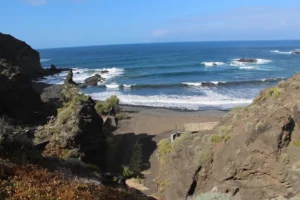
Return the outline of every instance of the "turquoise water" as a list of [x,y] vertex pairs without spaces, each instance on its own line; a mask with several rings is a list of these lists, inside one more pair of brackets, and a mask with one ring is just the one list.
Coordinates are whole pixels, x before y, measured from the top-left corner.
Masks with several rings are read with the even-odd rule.
[[[274,85],[279,81],[287,78],[300,70],[300,55],[290,54],[300,48],[300,41],[253,41],[249,42],[205,42],[183,43],[141,44],[81,47],[39,50],[41,57],[41,62],[44,67],[54,64],[58,67],[67,67],[74,68],[74,81],[81,82],[86,78],[106,68],[110,73],[103,75],[107,80],[95,87],[87,88],[81,91],[96,99],[103,100],[112,95],[117,95],[120,99],[122,104],[173,108],[178,109],[198,110],[213,109],[229,109],[235,106],[249,104],[261,89]],[[44,82],[57,84],[62,83],[65,73],[45,78]],[[245,57],[258,59],[256,63],[252,64],[238,62],[237,59]]]

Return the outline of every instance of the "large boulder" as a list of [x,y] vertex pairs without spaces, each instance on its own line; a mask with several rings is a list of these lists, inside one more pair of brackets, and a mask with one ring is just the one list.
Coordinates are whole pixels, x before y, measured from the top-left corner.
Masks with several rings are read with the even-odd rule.
[[31,123],[36,122],[37,119],[44,115],[41,111],[42,103],[39,94],[34,91],[31,86],[31,82],[26,75],[22,73],[20,68],[5,60],[0,60],[0,115],[6,115],[21,122],[27,123]]
[[12,63],[12,65],[17,66],[18,66],[23,73],[30,78],[36,78],[41,76],[44,75],[45,71],[42,67],[40,63],[40,57],[39,52],[38,52],[30,47],[29,45],[24,42],[17,39],[10,35],[0,33],[0,58],[4,59]]
[[79,86],[80,88],[84,88],[88,86],[98,86],[96,85],[100,82],[101,83],[106,79],[100,76],[102,75],[96,74],[95,75],[85,79],[83,84],[80,84]]

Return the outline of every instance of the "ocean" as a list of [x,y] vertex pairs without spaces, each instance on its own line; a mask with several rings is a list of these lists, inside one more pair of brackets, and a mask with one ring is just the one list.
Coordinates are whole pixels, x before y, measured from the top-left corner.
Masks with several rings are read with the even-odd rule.
[[[300,55],[291,54],[295,51],[300,51],[300,41],[243,41],[239,42],[203,42],[136,44],[80,47],[49,49],[39,49],[42,67],[48,67],[54,63],[58,68],[65,67],[74,68],[74,81],[79,82],[97,73],[101,75],[101,70],[109,70],[108,74],[102,74],[106,81],[95,86],[80,90],[98,100],[104,100],[112,95],[117,95],[120,99],[121,104],[128,105],[159,107],[186,110],[205,110],[214,109],[227,110],[237,106],[242,106],[250,104],[263,88],[270,87],[300,71]],[[40,81],[53,84],[62,84],[66,73],[66,72],[48,77]],[[237,62],[238,58],[250,58],[257,59],[256,64]]]

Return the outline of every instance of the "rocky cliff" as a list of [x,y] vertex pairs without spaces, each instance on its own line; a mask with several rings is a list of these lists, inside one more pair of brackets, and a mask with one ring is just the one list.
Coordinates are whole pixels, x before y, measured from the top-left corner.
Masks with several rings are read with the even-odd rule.
[[286,81],[279,82],[277,86],[263,90],[250,106],[240,108],[236,108],[229,112],[214,130],[209,132],[194,134],[186,134],[175,140],[174,144],[160,144],[160,154],[161,164],[160,175],[158,181],[159,192],[167,199],[184,199],[201,193],[212,192],[222,193],[231,199],[255,200],[266,199],[289,199],[300,195],[300,131],[299,127],[300,123],[300,74],[297,74]]
[[19,67],[12,65],[12,63],[6,60],[0,60],[0,115],[6,115],[20,122],[32,123],[41,117],[46,117],[42,110],[42,103],[39,94],[34,91],[31,86],[31,82],[26,75],[24,75]]
[[38,52],[30,47],[29,45],[24,42],[17,39],[10,35],[0,33],[0,58],[8,61],[12,63],[12,65],[17,66],[18,66],[23,73],[30,78],[35,78],[39,77],[45,73],[45,70],[41,67],[40,60],[40,56]]

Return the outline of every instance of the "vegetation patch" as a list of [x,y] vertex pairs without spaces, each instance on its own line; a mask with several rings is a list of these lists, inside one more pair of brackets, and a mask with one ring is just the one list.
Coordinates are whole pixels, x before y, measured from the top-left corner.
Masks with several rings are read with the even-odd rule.
[[141,144],[138,142],[136,142],[133,148],[133,151],[130,159],[129,166],[130,170],[134,172],[135,173],[139,173],[141,172],[142,156],[142,144]]
[[290,161],[287,153],[281,153],[279,157],[279,161],[284,164],[288,164]]
[[182,133],[180,137],[177,138],[173,141],[172,146],[173,146],[172,149],[176,151],[180,151],[183,147],[188,146],[188,144],[192,143],[194,139],[197,135],[196,134],[188,133]]
[[275,98],[279,97],[280,93],[280,89],[277,87],[273,87],[268,90],[266,95],[268,96],[266,97],[277,97]]
[[106,114],[110,112],[113,108],[119,104],[119,98],[118,100],[117,96],[114,95],[112,96],[104,101],[105,102],[98,101],[95,106],[96,111],[100,114]]
[[300,147],[300,140],[296,140],[293,142],[294,146],[299,147]]
[[170,139],[166,138],[168,139],[164,139],[160,141],[159,140],[158,147],[158,151],[159,159],[161,164],[165,164],[166,160],[166,158],[165,158],[167,154],[169,154],[172,150],[172,145]]
[[224,135],[229,134],[233,127],[232,125],[228,126],[220,126],[218,129],[218,134]]
[[117,113],[115,116],[116,119],[119,120],[125,120],[130,118],[127,114],[123,113]]
[[211,142],[216,143],[223,142],[227,143],[226,142],[231,139],[231,136],[227,135],[215,135],[217,134],[211,136]]
[[212,150],[210,148],[208,149],[203,150],[199,152],[198,151],[195,157],[196,161],[197,164],[203,166],[203,165],[207,165],[212,162],[213,156]]

